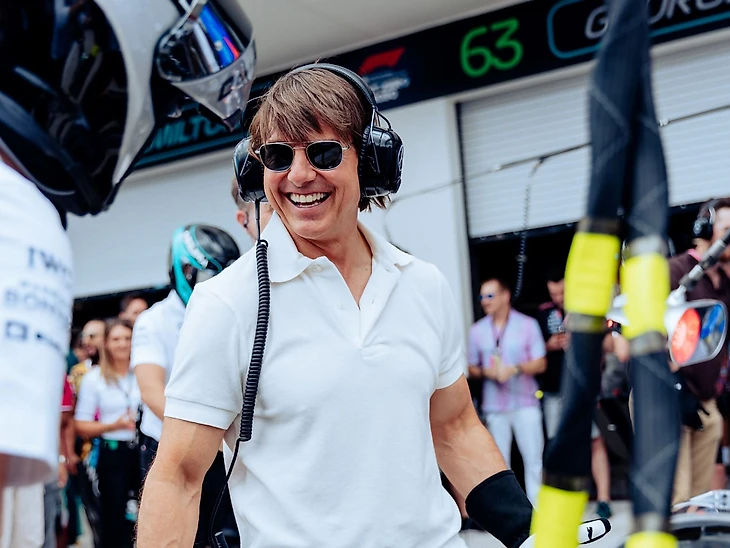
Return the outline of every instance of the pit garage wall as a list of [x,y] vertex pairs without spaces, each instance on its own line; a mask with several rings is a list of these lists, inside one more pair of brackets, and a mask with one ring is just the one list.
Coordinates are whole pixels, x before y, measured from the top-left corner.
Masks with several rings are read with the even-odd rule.
[[[232,234],[243,251],[252,247],[247,235],[234,219],[235,209],[229,191],[232,149],[137,172],[124,183],[111,209],[96,217],[70,217],[68,231],[74,251],[75,281],[75,297],[85,297],[164,285],[167,281],[167,257],[170,236],[178,226],[188,223],[205,223],[220,227]],[[445,275],[460,306],[465,328],[472,322],[467,239],[462,187],[459,182],[460,168],[456,111],[452,100],[437,99],[389,110],[385,113],[405,143],[403,184],[388,210],[362,214],[362,221],[402,249],[437,266]]]

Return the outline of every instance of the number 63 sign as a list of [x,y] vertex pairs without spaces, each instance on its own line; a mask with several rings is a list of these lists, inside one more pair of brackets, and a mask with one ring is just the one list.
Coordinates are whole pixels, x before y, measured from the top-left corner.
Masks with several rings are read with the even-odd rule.
[[[504,71],[514,68],[522,59],[524,53],[522,43],[512,37],[519,27],[519,21],[515,18],[510,18],[495,23],[474,28],[465,34],[460,46],[460,59],[462,68],[465,74],[474,78],[483,76],[493,67],[498,70]],[[485,40],[479,40],[482,36]]]

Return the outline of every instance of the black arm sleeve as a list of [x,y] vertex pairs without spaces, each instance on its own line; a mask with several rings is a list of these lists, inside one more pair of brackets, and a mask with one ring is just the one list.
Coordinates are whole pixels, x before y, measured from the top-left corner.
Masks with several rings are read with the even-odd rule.
[[470,517],[475,521],[485,530],[499,540],[508,548],[517,548],[529,537],[533,510],[532,505],[517,481],[514,473],[510,470],[505,470],[488,478],[474,488],[466,498],[466,509]]

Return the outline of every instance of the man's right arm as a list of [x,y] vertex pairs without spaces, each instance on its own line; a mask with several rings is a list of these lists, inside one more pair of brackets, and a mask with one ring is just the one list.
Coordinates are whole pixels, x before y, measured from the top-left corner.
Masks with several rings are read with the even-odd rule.
[[[199,503],[203,479],[217,453],[225,432],[234,421],[242,406],[244,373],[238,364],[248,362],[248,352],[241,349],[242,340],[249,340],[250,326],[241,328],[230,306],[208,287],[215,287],[215,280],[196,286],[186,308],[186,315],[180,333],[170,378],[165,388],[165,406],[162,432],[155,460],[145,481],[138,522],[138,548],[192,546],[197,528]],[[150,363],[142,360],[137,363]]]
[[214,427],[166,417],[163,423],[163,431],[155,459],[145,482],[138,519],[137,548],[150,548],[192,546],[197,528],[199,507],[203,478],[213,462],[226,431]]
[[163,334],[159,331],[154,309],[148,309],[139,315],[133,330],[130,364],[134,371],[140,391],[141,399],[157,418],[163,420],[165,404],[166,367],[169,359],[166,353]]
[[161,421],[164,417],[165,397],[164,393],[165,387],[165,369],[158,365],[150,363],[142,363],[135,366],[134,369],[140,391],[142,401]]

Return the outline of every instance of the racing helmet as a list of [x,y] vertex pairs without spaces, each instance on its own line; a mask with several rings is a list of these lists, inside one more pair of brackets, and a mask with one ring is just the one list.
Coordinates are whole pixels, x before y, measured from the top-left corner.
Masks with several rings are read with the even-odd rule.
[[96,214],[109,207],[122,180],[129,174],[160,121],[170,115],[179,115],[184,104],[196,101],[202,114],[221,121],[231,130],[238,125],[246,105],[253,80],[256,56],[251,24],[238,0],[24,0],[16,2],[0,2],[0,150],[61,210],[79,215]]
[[216,275],[240,257],[239,248],[231,236],[223,230],[207,225],[194,224],[178,228],[173,234],[169,259],[169,269],[171,285],[186,305],[196,284]]

